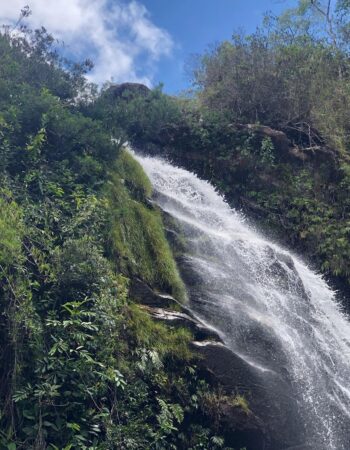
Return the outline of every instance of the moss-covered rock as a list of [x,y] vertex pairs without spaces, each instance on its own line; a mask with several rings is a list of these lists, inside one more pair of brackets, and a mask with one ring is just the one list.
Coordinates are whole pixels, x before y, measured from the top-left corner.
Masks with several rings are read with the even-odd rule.
[[115,170],[112,176],[109,191],[111,215],[110,250],[115,257],[121,270],[129,275],[137,276],[153,286],[172,295],[181,300],[185,299],[185,290],[169,245],[166,239],[161,215],[159,210],[148,203],[147,199],[151,194],[151,185],[141,166],[127,151],[123,151],[117,161]]

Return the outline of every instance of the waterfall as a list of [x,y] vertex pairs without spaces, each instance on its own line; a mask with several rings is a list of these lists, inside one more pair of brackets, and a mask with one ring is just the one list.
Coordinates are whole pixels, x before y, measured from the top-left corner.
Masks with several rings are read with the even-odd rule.
[[[226,345],[249,366],[254,370],[261,383],[274,390],[275,380],[283,379],[290,387],[290,392],[297,405],[297,414],[301,420],[304,448],[319,450],[348,450],[350,446],[350,323],[337,302],[335,294],[319,274],[312,271],[300,258],[265,238],[247,224],[243,215],[232,209],[208,182],[201,180],[194,174],[174,166],[158,158],[136,156],[153,184],[155,201],[164,212],[171,216],[180,229],[185,248],[183,262],[195,279],[194,283],[188,280],[189,306],[194,313],[218,331]],[[187,273],[183,270],[185,282]]]

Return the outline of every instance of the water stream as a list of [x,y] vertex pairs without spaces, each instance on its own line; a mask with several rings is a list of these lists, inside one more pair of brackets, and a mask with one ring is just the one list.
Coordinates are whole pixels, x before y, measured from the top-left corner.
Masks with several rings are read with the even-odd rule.
[[174,166],[158,158],[137,156],[154,187],[155,200],[163,211],[173,217],[180,228],[185,244],[185,262],[196,277],[196,284],[188,284],[190,308],[202,319],[218,330],[227,346],[255,370],[263,383],[274,375],[287,381],[296,402],[303,429],[303,442],[316,450],[350,450],[350,324],[337,302],[335,294],[321,277],[294,255],[274,243],[267,240],[247,224],[242,214],[232,209],[208,182],[201,180],[192,173]]

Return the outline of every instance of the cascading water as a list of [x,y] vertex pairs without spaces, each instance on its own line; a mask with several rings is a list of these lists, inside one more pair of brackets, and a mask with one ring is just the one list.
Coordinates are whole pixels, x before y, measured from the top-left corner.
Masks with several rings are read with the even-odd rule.
[[317,450],[350,450],[350,324],[337,303],[333,292],[322,279],[291,253],[268,241],[247,225],[242,215],[229,207],[211,185],[185,170],[173,166],[158,158],[136,156],[153,184],[156,203],[179,224],[185,243],[185,262],[197,279],[195,284],[188,283],[190,309],[204,321],[217,329],[226,345],[256,372],[260,383],[272,391],[278,382],[272,381],[282,379],[291,387],[290,395],[295,399],[302,429],[304,447]]

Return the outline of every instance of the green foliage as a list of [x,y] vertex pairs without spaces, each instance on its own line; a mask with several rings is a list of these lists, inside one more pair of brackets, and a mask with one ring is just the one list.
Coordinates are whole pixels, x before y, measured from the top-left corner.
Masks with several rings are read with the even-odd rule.
[[[280,239],[312,260],[322,272],[349,286],[350,280],[350,264],[349,230],[350,216],[349,191],[350,184],[349,155],[349,40],[348,25],[349,9],[346,3],[338,2],[331,19],[335,35],[330,34],[328,18],[322,13],[317,14],[310,2],[300,2],[298,7],[287,11],[279,17],[267,16],[263,27],[249,36],[235,34],[230,42],[222,42],[201,57],[194,68],[194,82],[197,89],[195,99],[166,99],[158,90],[157,95],[134,95],[131,100],[113,98],[113,90],[107,90],[97,103],[98,115],[106,104],[110,122],[117,124],[120,119],[128,121],[131,116],[134,121],[126,136],[135,147],[140,146],[144,151],[163,155],[212,182],[234,206],[241,208],[258,221],[265,231]],[[119,253],[127,255],[122,246],[127,232],[120,227],[116,232],[115,242],[119,242]],[[136,223],[143,214],[135,211],[130,217],[130,223]],[[133,226],[134,240],[142,242],[142,238]],[[128,254],[124,265],[129,266],[134,255]],[[148,105],[152,104],[152,120],[148,120]],[[317,2],[318,6],[324,11],[324,2]]]
[[274,145],[271,138],[269,137],[264,137],[261,143],[260,156],[262,162],[270,165],[273,166],[275,161],[274,149]]
[[251,413],[250,412],[249,405],[247,400],[244,396],[237,394],[232,401],[232,405],[240,408],[247,414]]
[[20,264],[21,260],[23,260],[22,247],[22,242],[24,231],[23,218],[23,214],[20,208],[10,197],[10,192],[3,191],[1,193],[3,197],[0,200],[0,266],[2,267],[1,271],[4,271],[7,267],[17,263]]
[[183,328],[170,329],[166,326],[160,323],[156,323],[150,319],[149,315],[138,306],[136,305],[131,305],[129,309],[130,318],[129,321],[129,326],[136,341],[138,347],[152,350],[161,358],[180,359],[189,362],[194,356],[189,349],[189,344],[192,337],[190,332]]
[[55,257],[55,265],[54,269],[56,273],[57,281],[58,296],[63,300],[78,299],[83,299],[99,292],[101,281],[106,275],[108,264],[101,254],[100,249],[94,245],[88,237],[83,237],[76,240],[68,239],[64,242],[63,246],[57,249]]
[[150,198],[152,193],[152,187],[150,182],[148,178],[143,170],[141,166],[132,156],[126,149],[120,153],[117,163],[116,171],[120,179],[124,182],[131,193],[136,199],[143,201],[147,198]]
[[[94,90],[82,76],[90,64],[74,65],[60,59],[55,51],[53,39],[44,29],[13,36],[5,30],[0,36],[0,278],[0,449],[15,449],[164,449],[189,448],[193,430],[204,418],[198,407],[202,383],[195,365],[195,358],[188,346],[192,337],[188,331],[169,327],[152,321],[147,313],[129,301],[127,276],[138,276],[159,289],[171,292],[180,299],[186,295],[171,250],[165,238],[161,213],[148,202],[152,187],[141,167],[128,152],[120,151],[122,141],[129,134],[137,135],[143,130],[150,134],[156,124],[158,131],[179,112],[171,101],[158,90],[150,94],[150,99],[135,99],[123,114],[125,100],[116,106],[106,91],[103,99],[93,104]],[[221,441],[209,426],[201,426],[208,449],[212,438]],[[143,111],[140,106],[151,108],[138,128]],[[120,123],[114,124],[115,115],[108,118],[109,108],[120,118]]]
[[176,404],[167,404],[163,399],[157,399],[160,407],[160,412],[157,416],[157,420],[160,428],[160,435],[158,440],[156,437],[156,446],[160,447],[159,446],[159,440],[166,440],[166,436],[171,433],[179,430],[176,426],[177,423],[181,424],[184,418],[184,414],[183,410],[180,405]]
[[111,249],[114,255],[118,260],[120,269],[131,275],[136,275],[152,285],[169,292],[180,299],[184,299],[185,295],[184,287],[177,270],[169,245],[166,240],[160,212],[147,203],[146,196],[151,194],[151,188],[149,182],[140,165],[126,152],[122,152],[116,167],[116,174],[112,179],[112,183],[109,190],[109,196],[112,212]]
[[[343,151],[346,145],[349,128],[347,117],[350,99],[348,85],[349,68],[348,61],[349,41],[343,32],[341,23],[346,17],[343,13],[328,18],[315,14],[316,8],[311,6],[311,2],[307,2],[309,7],[302,7],[286,11],[281,17],[267,16],[264,26],[251,35],[234,34],[231,42],[225,41],[199,59],[194,68],[193,76],[195,85],[199,88],[199,97],[202,108],[207,108],[235,121],[243,123],[260,123],[288,131],[297,144],[319,145],[323,139]],[[342,39],[335,37],[337,33],[342,35]],[[320,10],[328,10],[321,5]]]
[[180,120],[181,116],[177,99],[162,94],[161,85],[148,93],[137,93],[130,91],[126,91],[120,96],[115,96],[113,85],[111,86],[107,85],[102,94],[95,104],[90,107],[87,112],[97,117],[105,123],[111,131],[113,136],[121,141],[130,141],[142,143],[144,137],[151,141],[154,135],[162,134],[166,135],[168,127]]

